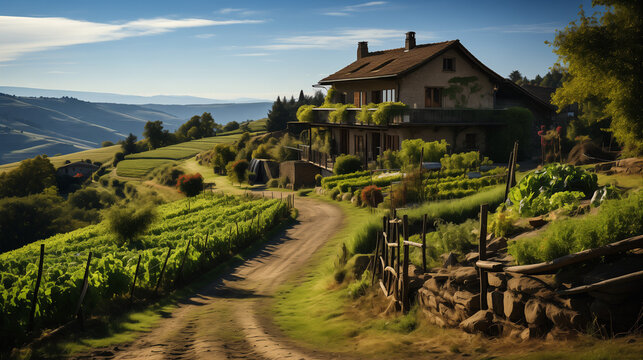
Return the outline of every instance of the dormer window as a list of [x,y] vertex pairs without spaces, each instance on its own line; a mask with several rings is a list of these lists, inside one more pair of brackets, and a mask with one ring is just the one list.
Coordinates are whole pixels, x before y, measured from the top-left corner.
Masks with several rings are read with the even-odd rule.
[[451,72],[455,71],[455,58],[443,58],[443,71],[447,71]]

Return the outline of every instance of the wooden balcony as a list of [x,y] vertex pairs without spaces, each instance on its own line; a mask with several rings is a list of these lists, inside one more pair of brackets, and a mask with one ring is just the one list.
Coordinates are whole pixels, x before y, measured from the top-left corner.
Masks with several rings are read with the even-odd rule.
[[[388,125],[420,124],[437,125],[470,125],[474,124],[483,125],[499,125],[504,124],[503,115],[506,110],[502,109],[452,109],[430,108],[423,108],[419,109],[406,109],[388,119]],[[376,124],[363,124],[356,119],[362,108],[350,108],[346,110],[348,114],[346,121],[340,123],[347,125],[367,125],[376,126]],[[330,108],[318,108],[314,109],[315,119],[314,123],[328,123],[329,114],[336,109]],[[373,112],[377,109],[373,108],[368,110]]]
[[332,156],[326,153],[311,149],[309,145],[299,145],[299,147],[302,151],[300,153],[301,160],[307,161],[328,171],[332,172],[335,160],[335,156]]

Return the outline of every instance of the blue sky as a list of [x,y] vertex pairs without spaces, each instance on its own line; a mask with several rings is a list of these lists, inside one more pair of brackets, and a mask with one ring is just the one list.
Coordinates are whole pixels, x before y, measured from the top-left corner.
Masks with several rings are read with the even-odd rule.
[[516,68],[530,78],[538,74],[544,75],[557,58],[543,41],[553,40],[556,29],[561,29],[577,17],[580,5],[591,12],[591,2],[582,0],[534,1],[469,1],[461,0],[439,1],[254,1],[132,1],[52,1],[9,0],[0,2],[0,85],[144,95],[189,95],[220,99],[247,97],[272,99],[279,95],[297,94],[301,88],[308,93],[314,92],[311,84],[355,60],[357,41],[368,41],[370,50],[403,47],[405,31],[416,31],[418,44],[457,39],[485,64],[504,77]]

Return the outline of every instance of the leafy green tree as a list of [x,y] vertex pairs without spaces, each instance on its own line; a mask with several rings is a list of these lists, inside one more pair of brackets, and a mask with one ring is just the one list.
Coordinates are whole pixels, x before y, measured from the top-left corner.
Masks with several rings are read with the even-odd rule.
[[598,15],[586,16],[582,8],[579,14],[580,19],[569,24],[564,30],[558,31],[552,44],[560,62],[568,68],[569,78],[554,94],[552,101],[560,109],[575,103],[579,103],[582,113],[579,118],[589,125],[606,118],[611,119],[610,130],[618,142],[622,144],[626,154],[635,155],[643,153],[643,121],[641,109],[643,108],[642,86],[643,66],[643,29],[642,2],[626,0],[593,0],[593,6],[606,6],[606,11]]
[[248,168],[249,170],[249,162],[245,159],[240,159],[229,163],[226,167],[227,175],[232,183],[238,183],[240,184],[248,180],[249,173]]
[[214,173],[219,174],[224,174],[226,169],[226,165],[230,162],[235,160],[236,154],[236,149],[232,145],[224,144],[216,144],[213,150],[213,155],[211,160],[212,166],[213,164]]
[[512,81],[516,83],[520,80],[522,80],[522,75],[519,70],[515,70],[510,73],[509,78]]
[[226,132],[236,130],[240,128],[240,126],[238,122],[236,121],[231,121],[223,126],[223,131]]
[[111,141],[104,141],[101,143],[101,147],[107,147],[112,146],[115,144]]
[[56,185],[56,172],[54,167],[46,155],[39,156],[32,159],[23,160],[17,168],[8,172],[0,173],[0,198],[4,197],[19,196],[25,196],[42,192],[46,188]]
[[147,140],[150,149],[155,149],[160,147],[167,146],[169,141],[169,131],[163,129],[163,125],[162,121],[148,121],[145,125],[143,135]]
[[123,149],[123,154],[126,155],[131,154],[137,152],[137,147],[136,143],[137,141],[137,137],[131,133],[130,133],[126,139],[121,143],[122,151]]
[[204,181],[202,176],[198,173],[194,174],[186,174],[179,176],[177,182],[177,186],[182,193],[188,197],[193,197],[199,194],[203,189],[203,185]]

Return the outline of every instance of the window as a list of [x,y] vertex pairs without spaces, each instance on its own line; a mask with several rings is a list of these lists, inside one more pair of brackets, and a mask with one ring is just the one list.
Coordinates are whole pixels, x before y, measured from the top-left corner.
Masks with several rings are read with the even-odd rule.
[[375,67],[371,72],[376,72],[380,70],[380,69],[394,61],[396,59],[391,59],[389,60],[388,60]]
[[380,91],[372,91],[371,98],[372,98],[372,102],[377,104],[382,102],[382,92]]
[[425,107],[432,107],[437,108],[442,107],[442,89],[440,88],[432,88],[428,87],[426,88],[425,89]]
[[386,135],[385,142],[385,149],[387,150],[391,150],[395,151],[399,150],[399,136],[397,135]]
[[385,90],[382,90],[382,98],[384,102],[392,102],[396,101],[395,94],[395,89],[389,89]]
[[351,74],[356,72],[360,70],[370,64],[368,63],[370,62],[367,62],[363,64],[354,69],[348,71],[347,74]]
[[356,107],[360,107],[363,105],[367,104],[366,99],[366,94],[368,93],[364,92],[357,91],[355,92],[354,93],[354,104]]
[[455,71],[455,58],[443,58],[443,71]]

